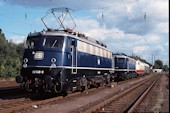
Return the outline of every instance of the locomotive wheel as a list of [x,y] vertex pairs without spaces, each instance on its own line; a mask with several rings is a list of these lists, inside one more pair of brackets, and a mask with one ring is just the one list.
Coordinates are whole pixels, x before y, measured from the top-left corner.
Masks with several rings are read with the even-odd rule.
[[88,82],[87,84],[87,89],[90,89],[91,87],[91,86]]
[[87,88],[86,86],[81,86],[81,92],[85,91]]
[[70,90],[66,91],[62,91],[61,94],[63,97],[64,97],[72,93],[74,93]]
[[96,83],[95,86],[97,88],[99,88],[101,85],[101,83]]

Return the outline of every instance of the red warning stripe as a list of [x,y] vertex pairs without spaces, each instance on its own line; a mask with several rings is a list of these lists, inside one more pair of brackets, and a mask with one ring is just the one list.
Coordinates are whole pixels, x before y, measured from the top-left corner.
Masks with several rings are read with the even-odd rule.
[[141,73],[145,71],[143,70],[136,70],[137,73]]

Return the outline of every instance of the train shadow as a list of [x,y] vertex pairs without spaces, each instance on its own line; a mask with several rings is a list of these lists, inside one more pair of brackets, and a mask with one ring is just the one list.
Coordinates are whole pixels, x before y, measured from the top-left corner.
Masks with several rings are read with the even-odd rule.
[[28,97],[32,100],[43,100],[52,98],[62,96],[62,94],[56,93],[30,93],[30,97]]
[[26,91],[25,91],[20,88],[16,88],[12,89],[11,87],[11,89],[7,88],[0,88],[0,100],[3,100],[14,99],[26,97],[26,93],[27,95]]
[[0,88],[0,100],[7,100],[14,99],[23,98],[27,98],[33,100],[42,100],[51,98],[59,96],[61,96],[61,94],[47,93],[36,93],[28,92],[20,88],[12,89],[9,90],[7,87],[7,89],[3,88],[4,89]]

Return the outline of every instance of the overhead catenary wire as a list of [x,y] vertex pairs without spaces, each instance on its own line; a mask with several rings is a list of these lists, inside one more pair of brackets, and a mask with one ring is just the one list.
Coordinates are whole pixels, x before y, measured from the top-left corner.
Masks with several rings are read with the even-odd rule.
[[[120,0],[122,4],[126,10],[128,15],[129,16],[131,21],[133,22],[135,27],[138,28],[136,24],[137,24],[133,19],[132,21],[133,16],[131,14],[128,10],[123,0]],[[143,38],[143,34],[141,30],[139,30],[139,32]],[[146,40],[145,39],[145,41],[146,41]]]
[[[106,15],[104,11],[105,9],[114,7],[114,6],[119,4],[115,4],[113,5],[104,7],[92,8],[88,9],[84,9],[85,12],[86,11],[97,10],[101,11],[102,10],[101,16],[102,20],[106,19]],[[135,24],[133,25],[139,29],[139,27],[137,26],[135,21],[133,21],[133,14],[135,14],[135,12],[133,13],[134,12],[130,12],[127,10],[127,6],[125,5],[129,2],[125,2],[121,0],[122,2],[122,4],[127,11],[128,12],[124,12],[127,13],[130,20],[131,21]],[[148,17],[148,11],[145,11],[145,14],[144,12],[140,13],[137,14],[143,14],[143,18],[147,23],[149,18]],[[27,11],[23,12],[25,13],[25,21],[21,20],[24,22],[22,23],[30,22],[27,20],[28,12]],[[13,32],[9,32],[12,34],[23,35],[23,34]],[[118,32],[115,33],[121,36],[119,37],[124,37]],[[30,12],[30,14],[36,13],[40,13],[38,12]],[[140,31],[139,31],[142,36],[144,34]],[[17,19],[15,20],[19,21],[22,19]],[[77,11],[83,11],[83,10],[74,10]],[[157,13],[153,12],[153,14],[159,14]],[[139,0],[134,0],[136,1],[132,1],[135,2]],[[146,4],[146,0],[145,0],[145,4]],[[122,13],[124,13],[123,11]]]
[[[121,0],[121,3],[127,11],[126,14],[128,14],[128,16],[130,20],[131,21],[133,22],[135,27],[138,29],[137,24],[136,26],[137,23],[133,20],[132,20],[133,18],[132,13],[128,12],[128,10],[124,2],[124,1]],[[113,6],[104,7],[96,8],[83,10],[84,11],[95,10],[102,10],[101,16],[102,14],[101,18],[102,16],[102,20],[104,20],[104,11],[102,11],[106,8],[110,8],[114,6],[112,5]],[[117,33],[116,31],[116,35],[117,34],[122,38],[123,38],[118,31]],[[139,31],[139,32],[143,38],[143,34],[142,31]],[[82,10],[74,10],[77,11],[82,11]],[[145,38],[144,40],[146,41]],[[136,2],[136,1],[135,0],[135,2]],[[120,13],[120,12],[119,11],[119,13]],[[124,13],[124,12],[123,11],[123,13]]]
[[[85,9],[83,10],[89,10],[87,11],[92,10],[102,10],[102,19],[104,22],[104,14],[103,9],[113,7],[117,4],[109,6],[101,7],[97,8]],[[131,3],[139,1],[137,0],[133,0],[135,1],[125,2],[127,3]],[[28,16],[26,12],[25,13],[25,20],[27,17]],[[125,9],[126,7],[123,1],[122,1],[124,5]],[[24,1],[25,6],[26,5],[26,1]],[[132,16],[130,15],[128,16],[132,18]],[[77,11],[82,11],[80,10],[74,10]]]
[[[101,10],[109,8],[116,6],[118,6],[120,4],[119,3],[115,4],[113,6],[113,4],[108,6],[100,7],[93,8],[85,9],[73,10],[77,12],[80,11],[88,11],[97,10]],[[136,0],[127,2],[125,3],[133,3],[138,1],[140,0]]]
[[23,34],[10,31],[4,30],[5,32],[9,32],[8,33],[17,35],[22,36],[28,36],[24,34]]
[[0,13],[0,14],[9,19],[17,21],[23,23],[27,24],[32,25],[30,22],[22,20],[22,19],[15,18],[10,16],[7,16],[6,13]]
[[[32,27],[33,27],[31,23],[28,22],[21,19],[16,18],[12,17],[9,16],[3,13],[0,13],[2,15],[4,15],[2,16],[10,20],[11,20],[11,19],[17,22],[26,24],[30,26],[30,29],[32,29]],[[3,29],[3,31],[8,32],[8,33],[17,35],[22,36],[27,36],[24,34],[15,32],[14,30],[9,30]],[[2,26],[2,25],[1,24],[1,26]]]

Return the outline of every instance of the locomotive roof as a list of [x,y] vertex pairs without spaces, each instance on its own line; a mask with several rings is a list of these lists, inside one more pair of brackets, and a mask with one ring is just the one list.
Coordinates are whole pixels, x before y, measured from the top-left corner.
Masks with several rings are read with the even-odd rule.
[[91,44],[98,46],[100,46],[100,47],[110,51],[105,44],[98,41],[92,38],[85,36],[84,34],[72,32],[69,32],[61,30],[62,31],[54,30],[48,30],[46,31],[44,30],[40,32],[31,33],[27,36],[30,37],[41,35],[44,36],[50,36],[48,35],[53,36],[68,36],[73,37],[79,40],[90,43]]

